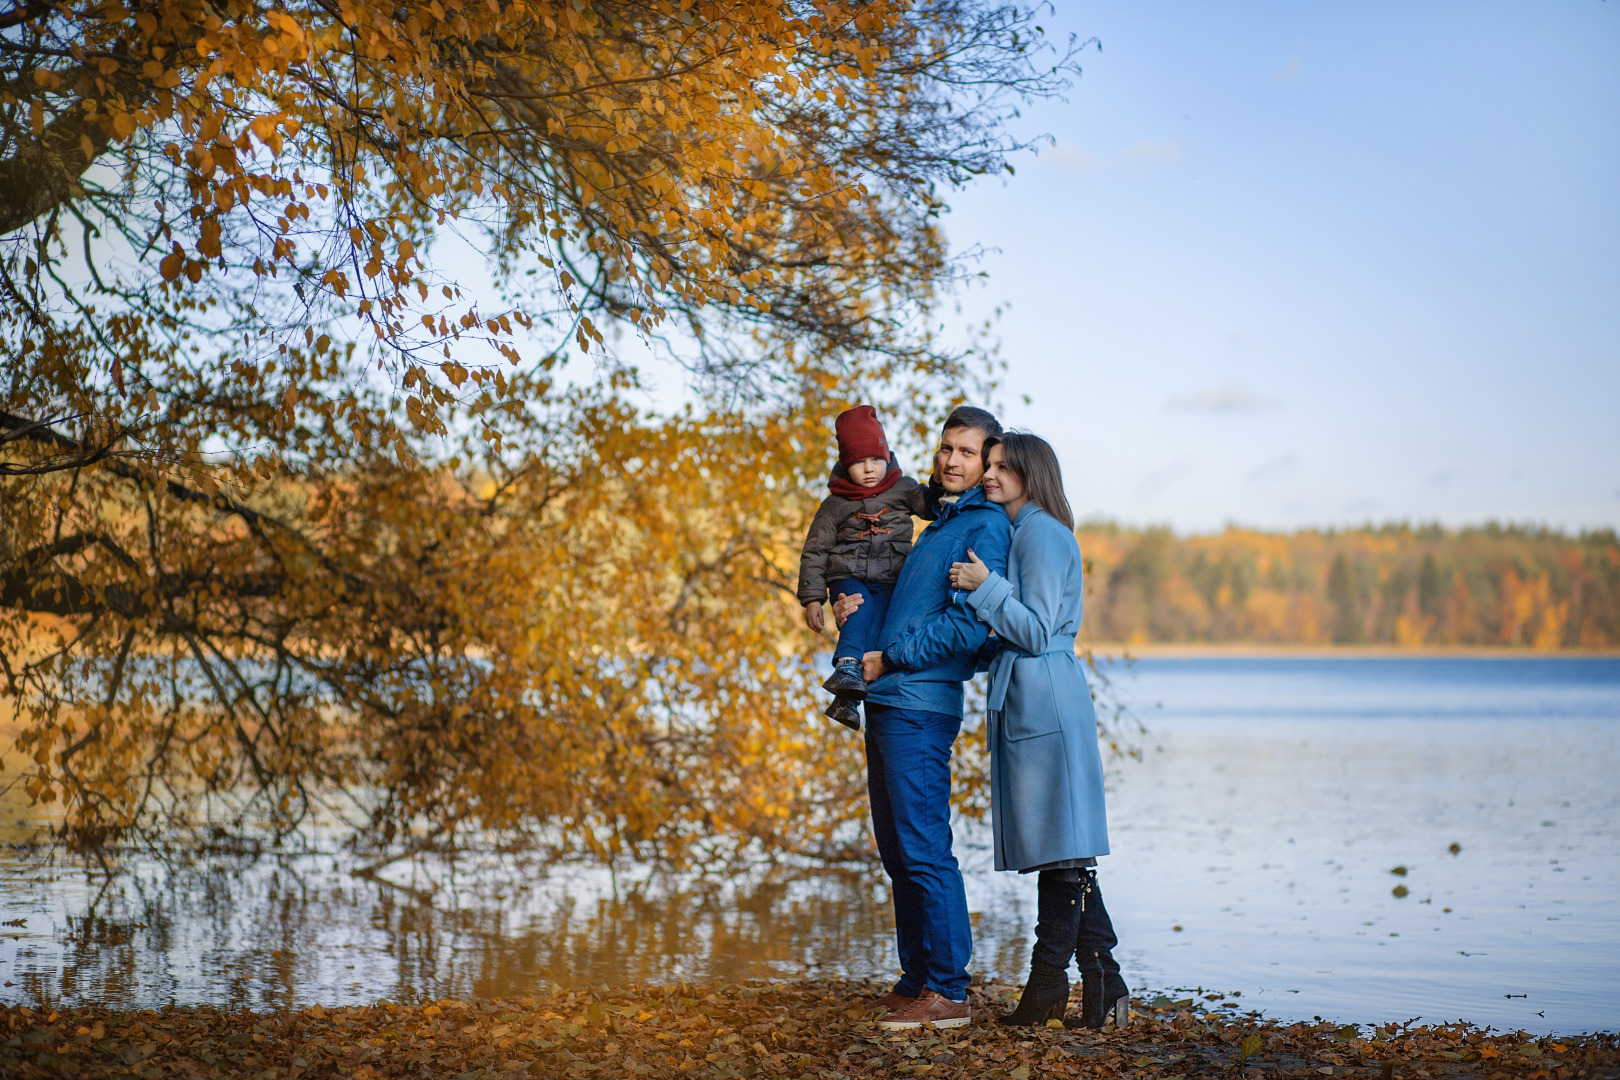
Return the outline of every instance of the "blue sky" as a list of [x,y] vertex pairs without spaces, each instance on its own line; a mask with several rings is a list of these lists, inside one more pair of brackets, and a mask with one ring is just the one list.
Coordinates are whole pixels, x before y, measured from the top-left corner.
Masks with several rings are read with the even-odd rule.
[[1018,161],[1017,176],[957,193],[946,226],[955,245],[987,244],[986,281],[962,297],[968,317],[1007,303],[998,333],[1008,362],[1003,418],[1052,438],[1064,461],[1078,512],[1202,531],[1234,522],[1275,528],[1395,520],[1542,522],[1573,529],[1620,523],[1620,2],[1574,0],[1509,3],[1221,3],[1162,0],[1067,3],[1045,24],[1050,32],[1100,38],[1068,100],[1026,108],[1019,130],[1053,135],[1057,144]]

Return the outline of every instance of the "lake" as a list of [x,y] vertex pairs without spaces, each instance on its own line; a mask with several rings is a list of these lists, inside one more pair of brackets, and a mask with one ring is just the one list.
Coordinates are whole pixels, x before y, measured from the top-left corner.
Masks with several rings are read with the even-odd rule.
[[[1118,680],[1145,729],[1135,740],[1141,756],[1110,763],[1112,853],[1099,876],[1122,941],[1118,955],[1138,992],[1205,990],[1227,993],[1226,1006],[1286,1019],[1467,1021],[1546,1034],[1616,1029],[1620,1000],[1620,658],[1239,658],[1141,660]],[[77,860],[14,845],[0,854],[0,1002],[283,1004],[521,993],[548,981],[579,984],[891,975],[891,927],[882,875],[773,870],[719,882],[572,865],[542,869],[495,855],[393,864],[378,881],[352,877],[353,859],[339,852],[177,862],[132,858],[112,879]],[[983,827],[964,822],[958,840],[975,927],[974,970],[988,978],[1022,980],[1033,919],[1034,878],[994,873]]]

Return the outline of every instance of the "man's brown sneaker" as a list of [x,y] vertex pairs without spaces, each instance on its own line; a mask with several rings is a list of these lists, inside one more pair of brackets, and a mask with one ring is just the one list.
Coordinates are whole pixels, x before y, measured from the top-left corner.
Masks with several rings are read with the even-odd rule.
[[865,1004],[865,1008],[868,1012],[881,1009],[885,1015],[895,1012],[913,1003],[917,998],[905,995],[891,989],[888,993]]
[[925,988],[917,998],[880,1018],[876,1023],[880,1029],[891,1030],[913,1029],[927,1025],[938,1028],[951,1028],[969,1025],[971,1018],[971,1010],[967,1001],[953,1002],[931,990]]

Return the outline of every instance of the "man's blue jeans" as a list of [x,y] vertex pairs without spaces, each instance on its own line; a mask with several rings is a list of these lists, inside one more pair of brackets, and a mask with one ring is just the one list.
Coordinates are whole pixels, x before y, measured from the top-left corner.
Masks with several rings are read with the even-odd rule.
[[894,990],[913,997],[926,987],[954,1001],[966,997],[969,978],[966,968],[971,955],[971,935],[963,882],[952,848],[950,813],[950,750],[961,725],[957,716],[885,706],[867,701],[866,734],[869,794],[875,835],[885,871],[891,880],[901,976]]
[[865,583],[855,579],[841,579],[830,584],[829,595],[835,602],[840,594],[863,596],[863,602],[845,621],[840,629],[834,660],[844,657],[862,658],[867,651],[877,650],[881,644],[881,631],[894,588],[893,584],[878,585]]

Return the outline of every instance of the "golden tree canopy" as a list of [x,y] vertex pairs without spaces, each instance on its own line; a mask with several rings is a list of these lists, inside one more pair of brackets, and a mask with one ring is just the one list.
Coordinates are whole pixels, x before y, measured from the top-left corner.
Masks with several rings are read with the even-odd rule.
[[[324,815],[377,840],[443,841],[470,827],[527,833],[558,849],[691,855],[746,846],[848,856],[858,803],[851,747],[812,722],[814,638],[790,627],[797,536],[823,485],[829,413],[856,396],[889,404],[892,422],[925,424],[961,387],[967,368],[931,335],[930,306],[956,273],[936,225],[945,188],[1003,168],[1015,144],[1002,127],[1020,99],[1062,90],[1075,54],[1047,49],[1029,11],[972,2],[874,3],[455,0],[400,4],[22,2],[0,14],[0,485],[0,650],[32,797],[66,802],[65,829],[81,841],[193,825],[283,832]],[[689,366],[702,406],[670,418],[634,406],[637,376],[613,348],[627,334]]]

